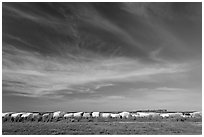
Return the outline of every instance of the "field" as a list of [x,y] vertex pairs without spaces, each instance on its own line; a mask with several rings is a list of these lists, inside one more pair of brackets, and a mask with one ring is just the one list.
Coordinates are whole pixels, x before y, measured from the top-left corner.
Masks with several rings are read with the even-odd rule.
[[147,134],[154,135],[160,134],[164,135],[179,134],[185,135],[196,134],[201,135],[202,133],[202,122],[182,121],[152,121],[147,122],[147,121],[143,122],[139,121],[127,121],[97,122],[93,122],[95,121],[90,122],[84,121],[86,122],[70,122],[66,121],[62,120],[64,121],[52,122],[3,122],[2,125],[2,134],[5,135],[48,135],[67,134],[72,135],[79,134],[83,135],[94,134],[98,135],[101,134],[132,134],[149,135]]

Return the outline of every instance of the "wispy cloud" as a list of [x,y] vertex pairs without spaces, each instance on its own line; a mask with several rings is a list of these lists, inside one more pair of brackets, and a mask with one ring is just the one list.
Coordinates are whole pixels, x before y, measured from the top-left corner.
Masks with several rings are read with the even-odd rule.
[[[136,60],[133,60],[129,58],[119,57],[108,59],[104,58],[104,59],[99,58],[98,60],[94,59],[95,60],[87,62],[85,61],[79,62],[71,60],[67,61],[60,60],[60,61],[56,58],[48,57],[44,57],[38,54],[33,53],[26,51],[19,50],[14,48],[10,48],[11,52],[15,52],[15,55],[6,53],[5,52],[3,60],[3,81],[12,81],[24,83],[24,86],[15,85],[9,84],[11,85],[3,88],[10,90],[15,90],[21,92],[28,93],[40,96],[46,93],[46,94],[51,93],[55,91],[67,89],[67,90],[74,89],[73,92],[76,93],[76,92],[93,93],[95,88],[83,86],[95,82],[104,83],[107,81],[125,81],[130,80],[143,81],[145,76],[146,77],[165,74],[178,73],[186,71],[185,67],[181,64],[164,64],[150,65],[142,63]],[[113,84],[96,84],[95,90],[105,86],[113,86]],[[55,62],[52,61],[55,60]]]
[[[9,14],[12,15],[14,17],[19,17],[31,20],[35,22],[40,23],[52,25],[52,26],[60,23],[60,22],[59,18],[57,18],[45,12],[38,11],[38,9],[33,9],[35,8],[29,7],[31,8],[29,12],[25,12],[20,8],[13,6],[6,6],[8,5],[4,3],[3,9],[7,10],[13,14]],[[62,23],[61,25],[63,25]]]
[[[202,66],[201,59],[202,44],[201,31],[202,24],[201,19],[201,14],[202,4],[186,3],[78,3],[3,3],[2,12],[2,33],[3,37],[2,50],[2,88],[3,96],[6,96],[5,102],[13,103],[17,100],[12,100],[13,96],[26,99],[31,96],[33,100],[44,100],[38,102],[36,106],[51,99],[58,99],[58,105],[53,101],[57,108],[63,105],[62,102],[66,102],[71,108],[88,108],[86,103],[82,104],[86,100],[91,107],[102,108],[105,103],[104,108],[112,108],[119,107],[127,108],[127,106],[135,107],[138,102],[143,105],[145,99],[149,99],[146,104],[162,105],[159,98],[164,101],[168,100],[168,94],[172,93],[170,98],[173,100],[174,96],[178,95],[178,103],[185,93],[200,96],[201,91],[201,70]],[[114,100],[116,104],[109,105]],[[77,103],[78,107],[72,105]],[[156,103],[150,99],[155,99]],[[97,107],[94,104],[98,103]]]
[[155,90],[166,91],[184,91],[187,90],[182,88],[178,88],[166,87],[158,87],[160,88],[156,88]]
[[124,99],[126,97],[122,96],[107,96],[104,98],[109,99]]
[[179,92],[188,91],[188,89],[182,88],[168,87],[157,87],[155,88],[137,88],[139,89],[135,88],[137,89],[130,88],[133,90],[139,92]]
[[115,85],[113,84],[100,84],[102,85],[98,85],[94,88],[97,89],[99,89],[103,87],[107,87]]

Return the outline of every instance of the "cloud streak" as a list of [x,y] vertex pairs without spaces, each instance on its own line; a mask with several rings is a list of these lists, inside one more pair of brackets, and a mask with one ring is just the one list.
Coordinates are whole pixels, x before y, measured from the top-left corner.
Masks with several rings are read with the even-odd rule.
[[[118,103],[123,99],[123,103],[134,97],[142,101],[146,96],[150,96],[155,93],[165,95],[169,93],[175,94],[180,93],[184,94],[191,89],[195,89],[195,96],[199,96],[201,88],[201,57],[202,41],[201,3],[135,3],[3,3],[2,12],[2,82],[3,95],[7,103],[5,107],[10,101],[14,103],[13,98],[20,99],[26,99],[30,97],[34,99],[41,99],[45,102],[49,100],[56,99],[61,103],[64,101],[75,103],[80,100],[89,100],[86,102],[97,102],[98,98],[102,102],[110,102],[112,99]],[[105,106],[109,107],[107,103]]]
[[[117,57],[109,59],[100,59],[87,62],[78,62],[70,60],[68,61],[59,61],[55,58],[55,63],[52,58],[47,58],[28,52],[24,51],[20,51],[14,48],[9,49],[14,51],[10,51],[17,53],[14,55],[4,54],[3,63],[3,79],[6,83],[10,83],[7,81],[12,81],[19,82],[25,84],[23,86],[16,84],[5,87],[3,89],[10,90],[14,90],[25,93],[29,92],[34,95],[39,96],[45,94],[49,94],[49,90],[52,94],[52,92],[60,90],[68,90],[77,86],[85,85],[91,83],[96,83],[112,81],[127,81],[133,79],[137,81],[143,81],[143,78],[156,75],[169,74],[182,72],[186,71],[186,70],[183,64],[164,64],[150,65],[142,63],[136,60],[132,60],[127,58]],[[89,88],[76,88],[75,92],[92,92]],[[96,85],[95,90],[105,86],[113,86],[113,84],[104,84],[100,85]]]
[[101,84],[103,85],[98,85],[94,88],[97,89],[99,89],[103,87],[115,86],[113,85],[115,84]]

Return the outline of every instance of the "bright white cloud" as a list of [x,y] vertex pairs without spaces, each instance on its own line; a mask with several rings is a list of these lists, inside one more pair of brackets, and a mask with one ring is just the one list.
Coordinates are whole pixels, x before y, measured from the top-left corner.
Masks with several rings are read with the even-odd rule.
[[100,84],[102,85],[98,85],[94,88],[97,89],[99,89],[103,87],[107,87],[115,85],[113,84]]

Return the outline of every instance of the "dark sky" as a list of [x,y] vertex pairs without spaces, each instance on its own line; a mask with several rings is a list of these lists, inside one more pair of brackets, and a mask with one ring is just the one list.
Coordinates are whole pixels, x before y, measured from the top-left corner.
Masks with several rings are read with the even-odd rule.
[[72,111],[107,111],[149,109],[188,110],[201,110],[202,102],[202,29],[202,3],[120,3],[10,3],[2,3],[2,36],[3,40],[2,49],[2,91],[3,111],[53,111],[57,110]]

